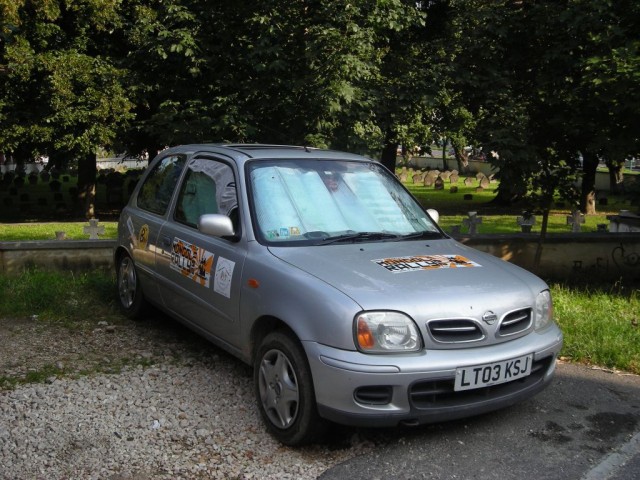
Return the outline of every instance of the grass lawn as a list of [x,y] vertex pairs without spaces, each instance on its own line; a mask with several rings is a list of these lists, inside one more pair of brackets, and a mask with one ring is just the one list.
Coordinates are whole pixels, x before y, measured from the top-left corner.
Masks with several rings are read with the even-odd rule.
[[[17,241],[40,240],[56,240],[56,231],[64,231],[67,239],[80,240],[89,238],[88,234],[84,233],[83,228],[88,225],[88,222],[59,222],[41,223],[4,224],[0,224],[0,241]],[[100,222],[99,225],[105,226],[105,233],[99,238],[110,239],[115,239],[117,236],[117,222]]]
[[640,290],[631,288],[624,288],[617,284],[613,291],[609,288],[573,287],[554,283],[552,290],[556,320],[563,331],[565,340],[562,355],[571,361],[626,371],[640,375]]

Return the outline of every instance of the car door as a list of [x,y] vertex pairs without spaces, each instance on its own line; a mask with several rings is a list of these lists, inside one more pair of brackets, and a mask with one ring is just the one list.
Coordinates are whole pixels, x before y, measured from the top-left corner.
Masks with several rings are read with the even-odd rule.
[[[208,156],[196,155],[187,162],[186,168],[171,215],[161,229],[159,236],[160,248],[157,255],[157,271],[161,277],[160,292],[166,306],[176,315],[193,326],[232,345],[236,345],[239,331],[239,308],[241,285],[240,277],[246,254],[246,242],[243,237],[238,206],[238,195],[234,165],[229,159]],[[197,229],[198,219],[202,214],[223,214],[232,218],[236,235],[232,238],[219,238],[203,234]]]
[[169,154],[155,163],[144,178],[132,204],[126,208],[124,220],[128,231],[133,259],[140,274],[139,278],[146,296],[156,303],[159,303],[155,257],[160,230],[166,219],[173,194],[186,162],[186,156],[182,154]]

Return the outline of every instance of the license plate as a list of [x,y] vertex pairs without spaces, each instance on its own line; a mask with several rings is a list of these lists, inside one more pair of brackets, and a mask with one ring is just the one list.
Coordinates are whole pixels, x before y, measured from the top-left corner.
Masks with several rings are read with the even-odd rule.
[[488,364],[457,368],[455,380],[455,391],[460,391],[480,388],[508,382],[528,376],[531,372],[532,354],[517,358]]

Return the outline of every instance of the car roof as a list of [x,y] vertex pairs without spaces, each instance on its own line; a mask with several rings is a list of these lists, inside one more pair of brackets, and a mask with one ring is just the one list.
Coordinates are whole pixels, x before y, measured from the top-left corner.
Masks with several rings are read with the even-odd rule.
[[221,153],[233,157],[239,161],[251,159],[266,158],[272,159],[277,158],[295,158],[299,159],[302,155],[309,156],[309,158],[334,159],[371,160],[365,157],[351,153],[305,146],[264,144],[214,143],[209,144],[193,144],[176,146],[164,151],[160,154],[177,153],[193,154],[199,152]]

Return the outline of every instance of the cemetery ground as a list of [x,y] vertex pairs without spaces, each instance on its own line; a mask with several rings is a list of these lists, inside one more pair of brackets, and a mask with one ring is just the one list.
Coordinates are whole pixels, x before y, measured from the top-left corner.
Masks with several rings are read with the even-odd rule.
[[[348,478],[418,478],[428,472],[430,478],[578,478],[638,431],[640,379],[640,293],[636,284],[551,284],[556,318],[566,337],[556,381],[535,399],[509,409],[473,419],[415,429],[372,430],[335,428],[324,443],[296,450],[284,448],[267,435],[254,408],[251,369],[160,313],[138,323],[125,319],[117,310],[114,275],[102,272],[78,273],[32,270],[11,278],[0,276],[0,413],[18,420],[0,428],[0,466],[8,478],[68,478],[97,477],[125,480],[159,478]],[[470,210],[484,217],[479,233],[507,233],[520,231],[515,220],[520,211],[504,211],[491,206],[492,191],[461,187],[457,194],[406,184],[426,205],[439,209],[445,231],[460,224]],[[59,219],[53,195],[28,207],[29,213],[0,223],[0,240],[55,239],[55,231],[65,231],[67,238],[87,239],[82,229],[86,222],[47,222]],[[104,238],[115,238],[117,207],[108,205],[105,182],[98,188],[101,222],[106,228]],[[630,206],[626,200],[611,198],[596,220],[588,217],[583,231],[595,231],[606,215]],[[7,454],[7,427],[30,430],[34,432]],[[569,210],[558,207],[552,214],[550,231],[570,232],[565,220]],[[0,187],[0,200],[11,196],[12,202],[0,203],[3,214],[15,208],[21,198]],[[52,210],[41,218],[36,215],[38,203]],[[529,451],[530,463],[523,462],[521,451]],[[42,195],[55,194],[45,185]],[[121,189],[123,203],[129,187]],[[479,452],[481,460],[469,452]]]
[[600,479],[610,454],[639,450],[640,403],[640,365],[640,337],[637,314],[640,310],[638,292],[620,285],[601,289],[552,285],[557,319],[565,332],[565,345],[555,381],[537,397],[507,409],[475,418],[415,428],[373,429],[334,427],[325,441],[299,449],[285,448],[270,437],[262,425],[254,403],[251,369],[169,318],[155,312],[138,323],[119,315],[115,299],[115,282],[112,274],[30,271],[14,278],[0,278],[0,478],[107,478],[112,480],[189,479],[332,479],[411,478]]

